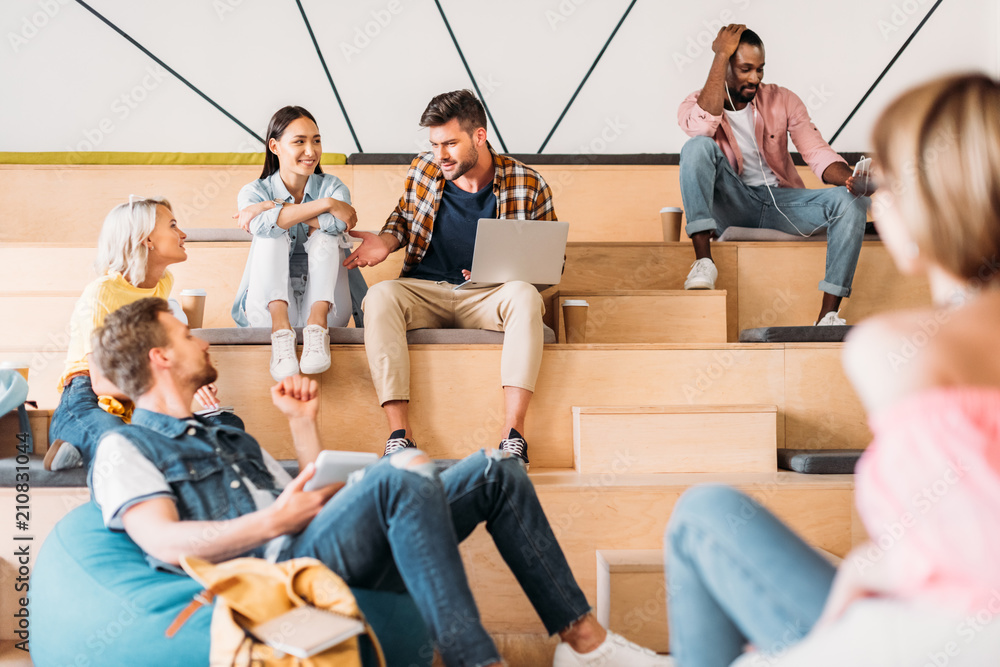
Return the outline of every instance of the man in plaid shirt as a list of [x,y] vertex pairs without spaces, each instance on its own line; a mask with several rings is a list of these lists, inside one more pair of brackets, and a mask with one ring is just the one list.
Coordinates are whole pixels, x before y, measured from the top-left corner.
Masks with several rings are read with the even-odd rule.
[[385,448],[385,455],[406,447],[415,447],[408,419],[409,369],[406,330],[421,328],[479,328],[505,332],[501,362],[501,378],[505,399],[505,420],[500,447],[528,463],[527,444],[523,436],[524,421],[540,366],[543,341],[543,303],[537,290],[527,282],[513,281],[502,285],[455,291],[453,287],[469,278],[478,218],[556,220],[551,191],[538,172],[511,158],[497,154],[488,143],[484,107],[468,89],[436,95],[424,111],[419,125],[428,128],[432,150],[415,157],[405,178],[404,193],[379,234],[351,232],[363,241],[343,264],[350,268],[376,265],[404,246],[407,252],[400,278],[373,285],[363,303],[366,350],[376,391],[392,431]]

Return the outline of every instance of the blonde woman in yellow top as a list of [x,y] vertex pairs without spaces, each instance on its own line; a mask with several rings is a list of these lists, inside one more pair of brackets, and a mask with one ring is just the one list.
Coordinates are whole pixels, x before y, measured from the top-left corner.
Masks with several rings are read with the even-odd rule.
[[[101,230],[95,267],[99,277],[86,286],[74,309],[70,324],[70,340],[65,370],[59,382],[61,400],[53,416],[49,435],[51,444],[45,458],[45,469],[56,470],[82,465],[89,466],[101,437],[108,431],[122,425],[130,410],[129,400],[90,363],[91,333],[101,325],[108,314],[127,304],[145,297],[168,297],[173,284],[173,277],[166,267],[186,260],[185,235],[178,225],[169,202],[161,198],[148,198],[131,195],[128,202],[119,204],[107,215]],[[198,394],[201,402],[215,403],[214,388],[205,388]]]

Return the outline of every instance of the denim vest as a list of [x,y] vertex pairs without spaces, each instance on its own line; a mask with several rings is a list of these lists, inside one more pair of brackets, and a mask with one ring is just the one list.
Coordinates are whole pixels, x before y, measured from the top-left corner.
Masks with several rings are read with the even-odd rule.
[[[208,419],[196,416],[189,419],[180,419],[138,408],[133,415],[131,424],[113,431],[124,437],[161,471],[174,494],[180,521],[216,521],[233,519],[257,510],[257,505],[242,478],[248,478],[256,488],[269,491],[276,497],[280,494],[264,461],[258,443],[242,429],[242,420],[226,412]],[[166,564],[146,554],[147,559],[155,568],[178,572],[179,568]],[[262,557],[262,546],[242,555]]]

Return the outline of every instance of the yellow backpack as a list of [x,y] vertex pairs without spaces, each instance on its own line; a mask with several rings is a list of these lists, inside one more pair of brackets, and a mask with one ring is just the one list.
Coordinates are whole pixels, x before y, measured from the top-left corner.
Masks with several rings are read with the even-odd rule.
[[[361,667],[359,636],[351,637],[332,647],[308,658],[295,658],[258,641],[247,629],[300,607],[311,606],[364,622],[365,632],[374,646],[380,666],[384,667],[385,661],[379,643],[370,626],[366,623],[349,588],[342,579],[317,560],[310,558],[300,558],[274,564],[258,558],[240,558],[217,564],[191,557],[182,557],[181,564],[186,572],[207,589],[201,595],[203,604],[215,600],[211,630],[210,667],[231,667],[235,665],[258,667]],[[174,631],[194,610],[190,608],[170,627]]]

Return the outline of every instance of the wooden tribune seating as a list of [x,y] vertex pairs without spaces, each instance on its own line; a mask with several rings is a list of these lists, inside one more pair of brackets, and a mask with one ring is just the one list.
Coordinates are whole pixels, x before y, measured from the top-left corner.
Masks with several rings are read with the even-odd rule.
[[[776,448],[822,449],[863,448],[869,437],[863,411],[840,368],[840,344],[737,344],[738,331],[759,326],[811,324],[818,307],[825,243],[718,243],[713,252],[720,270],[719,291],[694,294],[680,291],[694,255],[689,243],[662,243],[658,211],[663,205],[680,205],[676,165],[604,165],[579,160],[540,168],[554,189],[559,217],[572,223],[565,276],[559,285],[545,292],[546,318],[562,340],[560,298],[592,298],[592,325],[586,345],[548,344],[526,429],[531,446],[532,480],[576,576],[592,602],[601,600],[597,552],[658,550],[673,503],[687,487],[709,481],[738,485],[789,522],[814,545],[841,556],[864,537],[852,513],[853,475],[810,476],[775,470]],[[0,304],[16,324],[0,330],[0,357],[29,360],[32,397],[50,411],[59,399],[54,387],[65,359],[68,314],[90,272],[97,232],[106,212],[129,192],[166,195],[173,202],[182,228],[229,226],[238,187],[259,175],[256,166],[105,166],[0,165],[0,200],[7,213],[0,221]],[[413,398],[411,413],[418,443],[434,457],[451,458],[497,444],[502,420],[498,344],[480,345],[414,345],[411,349]],[[372,388],[363,346],[334,344],[332,369],[318,377],[323,396],[320,425],[326,447],[380,452],[387,429]],[[267,399],[269,350],[263,345],[221,345],[213,348],[223,402],[233,404],[265,447],[280,459],[293,456],[287,425]],[[499,635],[529,635],[546,651],[541,626],[482,529],[463,546],[467,570],[488,628]],[[177,288],[204,287],[209,293],[205,326],[230,327],[229,309],[249,250],[246,241],[189,242],[189,261],[174,267]],[[852,296],[841,313],[852,323],[878,311],[928,302],[927,285],[898,276],[880,242],[865,242]],[[347,164],[326,167],[350,186],[363,229],[377,229],[398,198],[406,165]],[[64,512],[88,498],[85,488],[34,490],[36,547]],[[403,254],[397,252],[384,264],[365,271],[370,283],[397,276]],[[0,641],[12,639],[12,597],[5,588],[0,603]],[[14,564],[2,556],[0,584],[9,587]],[[0,489],[3,506],[14,504],[13,489]],[[48,414],[34,416],[41,430]]]

